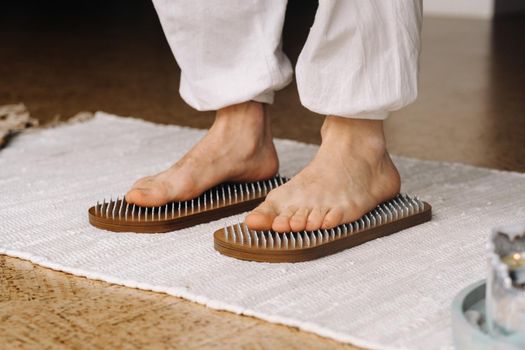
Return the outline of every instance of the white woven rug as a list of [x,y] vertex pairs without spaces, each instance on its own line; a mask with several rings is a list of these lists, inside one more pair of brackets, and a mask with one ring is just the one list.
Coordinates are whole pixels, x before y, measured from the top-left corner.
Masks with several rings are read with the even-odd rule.
[[[431,222],[317,261],[295,264],[264,264],[239,261],[219,255],[213,250],[212,233],[215,228],[243,218],[239,216],[163,235],[146,235],[111,233],[92,228],[87,221],[87,208],[101,198],[123,193],[136,178],[161,170],[178,158],[202,135],[203,131],[171,126],[164,126],[98,113],[92,121],[22,135],[0,153],[0,253],[22,258],[50,268],[126,286],[168,293],[216,308],[253,316],[269,321],[293,326],[344,342],[371,348],[448,348],[452,344],[449,311],[452,298],[460,289],[484,276],[485,264],[485,242],[491,226],[525,219],[525,175],[487,170],[462,165],[394,158],[403,175],[406,192],[419,195],[434,206],[434,218]],[[313,155],[317,147],[279,139],[277,143],[284,175],[294,175]]]

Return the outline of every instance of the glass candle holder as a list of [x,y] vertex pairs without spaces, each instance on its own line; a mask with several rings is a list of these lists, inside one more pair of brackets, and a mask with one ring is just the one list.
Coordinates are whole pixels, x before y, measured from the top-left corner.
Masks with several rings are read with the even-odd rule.
[[488,245],[488,273],[486,295],[487,327],[491,336],[513,344],[525,347],[525,223],[523,224],[498,227],[492,231]]

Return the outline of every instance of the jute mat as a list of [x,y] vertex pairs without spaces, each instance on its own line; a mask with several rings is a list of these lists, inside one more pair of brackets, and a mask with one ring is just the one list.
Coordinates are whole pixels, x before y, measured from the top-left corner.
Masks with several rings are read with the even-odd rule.
[[[87,208],[101,198],[124,193],[136,178],[164,169],[181,156],[203,135],[203,131],[181,127],[156,125],[139,120],[97,113],[93,119],[20,135],[0,153],[0,253],[22,258],[50,268],[122,285],[172,294],[218,309],[226,310],[296,327],[344,342],[370,348],[448,348],[452,345],[449,308],[452,298],[461,288],[485,276],[485,246],[490,227],[525,220],[525,175],[477,168],[463,165],[441,163],[396,157],[395,161],[403,175],[405,192],[416,194],[434,206],[434,221],[316,261],[294,264],[265,264],[240,261],[220,255],[213,250],[212,232],[215,228],[242,220],[241,215],[163,235],[144,235],[106,232],[90,227],[87,218]],[[301,169],[315,153],[318,147],[285,140],[276,140],[283,174],[291,176]]]

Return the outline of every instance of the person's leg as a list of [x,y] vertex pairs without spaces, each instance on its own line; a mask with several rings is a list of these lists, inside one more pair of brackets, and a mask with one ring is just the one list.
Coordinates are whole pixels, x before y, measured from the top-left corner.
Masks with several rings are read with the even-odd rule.
[[147,206],[160,205],[173,200],[184,200],[192,198],[219,183],[226,181],[255,181],[273,176],[278,170],[277,154],[273,145],[269,118],[263,104],[273,102],[273,92],[289,84],[293,73],[289,61],[281,50],[281,35],[286,5],[286,0],[275,0],[270,3],[266,0],[208,0],[204,1],[186,0],[153,0],[168,41],[181,70],[180,94],[187,103],[198,110],[217,110],[215,122],[205,137],[171,168],[159,174],[140,179],[125,196],[129,202]]
[[392,1],[374,0],[321,0],[314,24],[297,65],[297,80],[302,104],[313,111],[327,115],[321,131],[322,143],[313,161],[289,182],[270,193],[265,202],[247,216],[246,221],[249,227],[260,230],[295,231],[334,227],[357,219],[380,203],[395,196],[400,191],[400,179],[399,174],[387,151],[383,128],[383,121],[389,112],[400,108],[413,101],[417,94],[417,79],[420,42],[421,2],[417,0],[396,0]]

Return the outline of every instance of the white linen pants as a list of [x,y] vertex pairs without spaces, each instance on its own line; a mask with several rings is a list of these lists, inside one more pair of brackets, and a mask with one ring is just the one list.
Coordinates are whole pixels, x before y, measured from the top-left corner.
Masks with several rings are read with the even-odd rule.
[[[307,108],[320,114],[369,119],[385,119],[390,111],[396,110],[416,100],[418,86],[418,69],[422,7],[421,0],[320,0],[315,20],[296,66],[296,77],[301,103]],[[293,73],[290,62],[281,49],[281,36],[287,0],[153,0],[156,9],[169,44],[181,69],[180,94],[188,104],[198,110],[215,110],[226,106],[251,100],[272,104],[274,92],[290,83]]]

